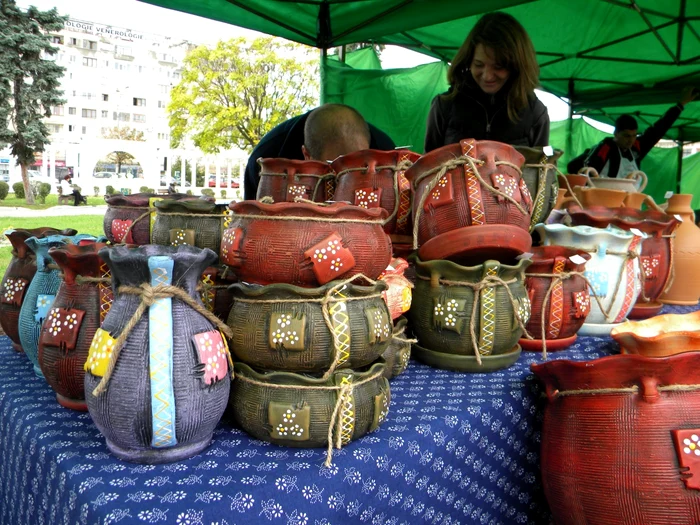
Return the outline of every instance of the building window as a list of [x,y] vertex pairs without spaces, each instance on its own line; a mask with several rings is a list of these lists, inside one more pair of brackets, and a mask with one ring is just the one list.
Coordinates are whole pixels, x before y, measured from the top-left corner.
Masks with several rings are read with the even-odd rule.
[[160,92],[165,94],[169,93],[169,90],[170,86],[168,85],[159,85],[160,91]]
[[133,105],[136,106],[146,106],[146,99],[144,98],[135,98],[134,96],[133,101]]
[[95,119],[96,117],[96,110],[92,109],[82,109],[82,117],[85,118],[90,118]]
[[58,105],[60,106],[54,106],[52,109],[52,115],[59,116],[63,116],[64,114],[64,106],[62,105]]
[[133,116],[133,120],[134,122],[138,122],[145,123],[146,121],[146,115],[140,114],[134,114]]
[[83,135],[86,134],[86,128],[87,130],[86,126],[82,126],[82,133]]
[[72,96],[75,96],[73,97],[77,96],[77,92],[76,90],[72,90]]
[[74,130],[74,126],[72,125],[68,125],[68,131],[71,132]]
[[145,66],[139,65],[138,68],[138,73],[145,73],[147,71],[147,67]]
[[116,45],[115,48],[115,53],[121,55],[129,56],[133,56],[132,53],[132,48],[129,46],[124,46]]
[[107,94],[102,94],[102,100],[104,101],[108,101],[109,99],[109,95]]
[[76,62],[77,58],[75,55],[71,55],[69,58],[69,62],[74,63]]
[[167,103],[165,101],[159,100],[158,103],[158,108],[165,108],[167,107]]
[[114,62],[115,68],[116,70],[121,71],[130,71],[130,64],[124,62],[116,61]]
[[56,44],[63,44],[64,42],[63,37],[58,35],[51,35],[51,43]]
[[47,124],[47,129],[48,129],[50,133],[57,134],[61,132],[63,128],[63,125],[57,124]]
[[83,92],[81,96],[84,98],[89,99],[87,100],[97,99],[97,97],[96,93],[88,92]]
[[101,113],[101,118],[108,118],[108,111],[106,110],[102,110]]
[[75,115],[77,114],[76,109],[75,107],[69,107],[69,115]]
[[85,49],[96,50],[97,48],[97,41],[83,40],[82,47]]
[[82,59],[83,66],[92,67],[97,67],[97,59],[88,57],[83,57],[83,61]]
[[77,38],[71,38],[73,37],[69,38],[69,45],[77,46]]
[[102,60],[102,67],[108,68],[109,66],[109,61],[107,60]]
[[130,115],[129,113],[119,112],[113,112],[113,120],[117,120],[123,122],[129,122],[130,120]]

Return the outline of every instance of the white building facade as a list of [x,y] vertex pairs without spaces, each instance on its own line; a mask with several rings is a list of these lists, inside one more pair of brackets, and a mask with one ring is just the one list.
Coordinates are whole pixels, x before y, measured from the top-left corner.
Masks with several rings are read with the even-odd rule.
[[[59,49],[54,58],[65,70],[61,85],[66,103],[54,108],[46,123],[51,133],[52,141],[34,167],[45,177],[54,177],[71,170],[78,184],[95,182],[92,177],[98,170],[98,161],[114,151],[125,151],[136,158],[122,167],[123,179],[116,174],[104,182],[114,186],[162,188],[168,186],[173,179],[183,186],[197,187],[194,176],[188,185],[180,173],[196,173],[204,167],[204,187],[228,188],[233,178],[241,178],[247,154],[241,151],[232,151],[213,156],[206,156],[197,150],[177,151],[170,150],[170,133],[166,108],[170,100],[170,90],[179,82],[184,56],[195,44],[169,37],[142,33],[71,18],[60,33],[51,35],[54,46]],[[112,128],[129,128],[142,132],[144,141],[120,140],[106,138]],[[6,149],[0,152],[0,166],[9,172],[11,180],[20,180],[19,168]],[[173,164],[180,158],[179,171],[173,170]]]

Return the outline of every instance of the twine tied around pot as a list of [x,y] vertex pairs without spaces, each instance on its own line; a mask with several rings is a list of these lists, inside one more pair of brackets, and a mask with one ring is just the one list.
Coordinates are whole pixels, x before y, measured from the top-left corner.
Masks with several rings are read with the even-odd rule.
[[[317,179],[311,198],[313,200],[315,198],[319,188],[327,179],[335,179],[335,173],[333,172],[322,174],[321,175],[317,174],[296,172],[292,177],[293,177],[295,181],[299,181],[300,177],[308,177]],[[277,172],[266,172],[260,171],[260,179],[262,176],[283,177],[287,178],[291,174],[284,172],[279,173]],[[258,159],[258,164],[262,167],[262,159]]]
[[[413,235],[413,249],[418,249],[418,243],[419,221],[426,200],[440,180],[448,171],[464,165],[469,165],[470,171],[477,179],[483,188],[493,194],[501,197],[513,204],[523,215],[528,215],[527,211],[514,199],[505,193],[495,188],[484,180],[480,174],[477,167],[483,165],[485,162],[472,157],[468,155],[461,155],[442,164],[424,173],[414,181],[414,186],[418,186],[419,182],[425,178],[432,176],[421,197],[416,212],[416,216],[414,220]],[[522,176],[520,167],[507,161],[496,161],[495,165],[504,165],[513,168]]]
[[[544,201],[546,189],[546,182],[547,172],[550,170],[558,170],[556,165],[546,162],[547,158],[546,156],[537,164],[525,164],[523,168],[538,168],[538,175],[537,192],[533,202],[533,212],[531,218],[531,228],[533,228],[537,222],[538,218],[536,217],[535,210],[544,206]],[[553,191],[553,196],[556,196],[559,187],[556,176],[552,183]]]
[[[168,285],[159,285],[153,286],[147,283],[143,283],[139,286],[119,286],[117,293],[128,295],[135,295],[140,297],[141,301],[116,340],[105,373],[100,382],[93,391],[94,396],[100,396],[106,389],[120,354],[122,348],[131,332],[140,320],[143,314],[157,299],[172,298],[179,299],[204,317],[209,321],[229,339],[233,336],[231,329],[192,297],[184,290],[176,286]],[[231,372],[233,378],[233,362],[227,345],[225,345],[227,356]]]
[[346,399],[351,395],[354,388],[370,382],[382,376],[382,370],[358,382],[354,382],[346,384],[329,386],[287,385],[272,384],[247,377],[239,374],[235,379],[259,386],[274,389],[324,391],[332,390],[338,392],[337,399],[330,420],[328,430],[328,442],[326,459],[324,463],[326,467],[330,466],[332,462],[333,448],[342,449],[342,417],[340,417],[341,408]]
[[[475,357],[478,364],[482,365],[481,355],[476,336],[476,330],[477,308],[481,301],[477,299],[478,292],[486,288],[494,288],[499,286],[503,286],[508,295],[515,318],[520,328],[522,329],[524,337],[528,339],[534,339],[527,330],[518,312],[518,306],[509,285],[519,281],[515,278],[506,281],[497,276],[488,275],[478,282],[457,281],[438,279],[438,283],[447,286],[464,286],[472,289],[474,293],[473,298],[471,316],[469,325],[473,348]],[[418,278],[424,280],[430,280],[432,278],[419,275]]]
[[403,325],[399,331],[392,334],[392,341],[397,341],[401,343],[408,344],[414,344],[418,342],[418,339],[414,338],[410,338],[402,337],[406,331],[407,325]]
[[[553,390],[551,396],[543,392],[543,396],[548,397],[552,400],[562,397],[572,396],[591,395],[618,394],[637,394],[645,390],[637,385],[627,387],[590,389],[558,390]],[[674,384],[670,385],[665,385],[655,386],[654,389],[657,392],[689,392],[700,391],[700,384]]]
[[[151,213],[157,209],[154,207],[148,207],[147,211],[138,216],[127,228],[122,236],[122,238],[118,240],[118,243],[126,243],[126,239],[129,234],[135,225],[139,222],[146,217],[150,216]],[[136,209],[140,210],[144,208],[138,207],[110,207],[113,209]]]

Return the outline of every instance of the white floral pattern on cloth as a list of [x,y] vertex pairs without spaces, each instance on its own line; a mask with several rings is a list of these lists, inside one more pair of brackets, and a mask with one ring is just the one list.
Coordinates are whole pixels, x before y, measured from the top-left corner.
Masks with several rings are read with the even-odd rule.
[[[524,355],[510,368],[486,374],[466,374],[436,369],[411,361],[405,373],[391,380],[391,406],[385,423],[376,430],[334,452],[332,465],[325,467],[325,450],[275,446],[250,437],[227,421],[220,422],[210,446],[190,459],[168,464],[143,465],[124,462],[111,455],[89,414],[60,408],[47,384],[36,378],[24,355],[15,352],[8,337],[0,337],[0,416],[8,431],[0,432],[0,501],[12,503],[0,505],[0,523],[138,524],[201,523],[205,525],[247,523],[323,525],[348,523],[392,525],[470,525],[474,524],[535,525],[551,522],[539,475],[541,436],[541,386],[531,379],[530,364],[542,362],[539,354]],[[608,346],[596,338],[581,336],[570,348],[550,355],[549,359],[585,361],[608,355]],[[663,313],[689,313],[691,308],[666,306]],[[299,410],[293,401],[284,407]]]
[[225,378],[228,372],[227,344],[218,329],[205,332],[192,336],[199,359],[204,384],[210,385],[219,381]]
[[314,272],[319,283],[322,284],[335,280],[349,271],[355,266],[355,260],[351,251],[345,247],[342,237],[338,233],[334,233],[324,239],[306,250],[303,255],[312,262]]
[[0,302],[17,306],[21,306],[24,294],[27,288],[29,281],[26,279],[17,277],[15,278],[7,277],[4,282],[2,290],[0,290]]
[[73,350],[76,344],[85,311],[77,309],[55,308],[50,309],[47,320],[43,324],[40,340],[43,345],[65,348],[67,350]]
[[366,188],[360,188],[355,190],[354,201],[354,205],[367,209],[376,208],[380,207],[382,191],[382,188],[374,188],[368,187]]
[[426,198],[424,205],[424,209],[427,213],[431,208],[436,208],[450,204],[454,202],[453,186],[451,173],[447,173],[441,177]]

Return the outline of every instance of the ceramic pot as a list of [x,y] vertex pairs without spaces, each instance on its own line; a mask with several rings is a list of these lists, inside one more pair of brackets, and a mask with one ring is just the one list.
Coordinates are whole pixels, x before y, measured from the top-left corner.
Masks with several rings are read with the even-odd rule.
[[612,208],[616,208],[622,206],[629,193],[622,190],[587,187],[578,186],[573,188],[575,198],[569,197],[564,199],[562,206],[567,209],[572,206],[576,206],[584,208],[588,208],[592,206],[602,206]]
[[323,202],[333,198],[335,183],[335,174],[329,163],[315,160],[294,160],[278,158],[266,158],[257,160],[261,168],[260,175],[260,181],[257,191],[257,200],[270,196],[276,202],[293,202],[297,197],[318,202]]
[[393,258],[389,265],[379,277],[379,279],[386,283],[388,287],[382,294],[391,314],[392,321],[396,319],[409,310],[411,305],[413,284],[404,274],[409,267],[408,263],[405,259],[399,258]]
[[557,176],[559,187],[565,189],[565,196],[569,197],[573,195],[573,188],[580,186],[588,186],[589,182],[589,179],[587,175],[579,174],[558,174]]
[[84,388],[84,365],[95,333],[104,319],[112,304],[111,273],[108,266],[98,255],[98,251],[106,247],[105,243],[93,243],[83,246],[69,244],[49,249],[48,253],[63,273],[63,278],[41,330],[38,346],[38,363],[49,385],[56,393],[57,401],[64,407],[77,410],[86,411]]
[[392,337],[389,345],[387,349],[382,355],[382,357],[386,363],[384,375],[387,379],[391,379],[399,375],[405,371],[409,363],[411,351],[411,340],[407,338],[406,332],[407,326],[407,319],[402,316],[395,321]]
[[700,522],[700,508],[697,504],[700,487],[700,454],[696,454],[700,433],[699,352],[690,352],[666,358],[651,358],[635,355],[617,355],[591,361],[577,362],[558,360],[532,366],[533,373],[544,383],[548,400],[542,428],[541,463],[542,486],[555,522],[559,525],[694,525]]
[[381,151],[377,150],[362,150],[339,157],[331,163],[336,175],[336,190],[334,198],[337,201],[346,201],[365,208],[383,207],[389,213],[384,226],[385,232],[391,235],[393,243],[410,243],[412,239],[411,202],[411,187],[404,171],[420,158],[419,154],[406,150]]
[[49,312],[61,282],[60,270],[49,253],[49,248],[56,248],[71,244],[86,244],[101,240],[90,235],[81,234],[73,236],[49,235],[43,238],[32,237],[25,240],[26,246],[35,253],[37,271],[28,288],[20,311],[18,327],[21,345],[34,368],[34,373],[40,377],[44,377],[38,362],[38,344],[42,325]]
[[233,297],[229,289],[231,282],[227,277],[231,274],[224,265],[212,266],[205,269],[200,278],[200,298],[203,304],[208,310],[212,312],[220,319],[225,322],[229,315],[233,301]]
[[545,246],[556,245],[582,250],[591,254],[591,258],[586,264],[584,274],[593,287],[588,289],[591,296],[590,312],[578,333],[588,335],[608,335],[613,327],[624,320],[632,308],[641,290],[639,257],[642,242],[647,236],[641,231],[639,236],[614,226],[603,228],[597,228],[586,226],[569,227],[561,224],[539,225],[534,228]]
[[600,177],[593,168],[587,168],[590,170],[589,175],[589,185],[596,188],[619,190],[627,192],[642,192],[645,188],[647,184],[647,177],[645,173],[640,171],[634,171],[623,178],[611,177]]
[[5,334],[11,339],[13,348],[17,351],[22,351],[18,328],[20,311],[28,288],[37,270],[35,254],[26,246],[25,242],[29,237],[43,238],[49,235],[74,235],[78,232],[72,228],[61,231],[48,227],[42,227],[33,229],[14,229],[5,231],[4,234],[12,245],[12,256],[0,285],[0,325]]
[[[263,286],[240,283],[231,285],[230,290],[233,296],[233,304],[227,323],[232,330],[231,349],[238,360],[255,367],[283,371],[321,373],[329,370],[337,354],[339,358],[337,368],[357,368],[373,363],[387,348],[392,336],[392,324],[389,310],[381,295],[388,286],[380,280],[373,286],[362,286],[351,283],[340,286],[332,282],[318,288],[303,288],[286,284],[276,284]],[[325,321],[324,310],[328,318],[331,326]]]
[[629,322],[623,323],[611,331],[611,335],[620,345],[622,353],[643,355],[649,357],[664,357],[690,351],[700,351],[700,310],[686,314],[669,314],[657,316],[643,321]]
[[[591,258],[589,253],[560,246],[532,247],[532,263],[525,274],[526,278],[525,283],[531,303],[531,316],[525,328],[534,339],[520,339],[522,349],[538,351],[543,349],[542,338],[546,339],[546,349],[550,351],[561,350],[571,345],[577,338],[576,333],[582,326],[590,310],[590,299],[587,284],[582,276],[566,276],[571,272],[583,273],[587,261]],[[544,332],[541,326],[544,317]]]
[[[414,335],[419,341],[413,348],[413,355],[431,366],[472,372],[487,371],[512,365],[517,359],[521,351],[518,341],[530,316],[530,301],[524,283],[524,271],[530,264],[529,260],[523,259],[510,265],[493,260],[467,267],[448,261],[423,261],[416,259],[417,280],[411,308],[407,315]],[[475,292],[473,286],[490,280],[493,284]],[[472,337],[470,328],[473,324],[476,341]],[[508,284],[494,282],[497,278]],[[510,301],[511,294],[515,304]]]
[[522,177],[527,185],[530,194],[533,200],[530,229],[534,228],[534,225],[545,221],[553,208],[557,199],[559,186],[557,176],[556,163],[564,152],[556,149],[551,156],[546,155],[541,147],[513,146],[525,159],[525,163],[522,168]]
[[154,202],[156,213],[151,237],[153,244],[164,246],[174,246],[189,245],[204,249],[209,249],[219,254],[223,231],[227,226],[230,217],[227,210],[210,201],[197,199],[195,200],[164,200]]
[[[229,405],[235,422],[254,438],[284,446],[306,448],[325,446],[328,442],[329,427],[334,427],[333,438],[334,444],[339,432],[342,446],[376,429],[387,418],[390,401],[390,390],[388,381],[383,376],[385,365],[382,361],[360,370],[339,370],[325,380],[287,372],[258,373],[243,363],[237,362],[235,366],[235,379],[232,386]],[[363,382],[364,383],[341,390],[346,385]],[[335,421],[332,417],[337,404],[338,408]]]
[[692,195],[688,194],[676,194],[669,198],[665,213],[683,221],[676,231],[673,249],[673,260],[674,274],[673,281],[669,288],[660,298],[660,302],[668,304],[689,305],[696,305],[700,296],[700,274],[698,270],[698,262],[700,258],[700,228],[695,223],[695,218],[691,207]]
[[568,210],[573,225],[585,225],[602,228],[612,225],[628,231],[641,231],[648,235],[643,243],[640,257],[643,287],[636,304],[628,316],[633,319],[647,318],[658,314],[663,306],[657,299],[668,286],[671,273],[672,245],[674,232],[682,222],[673,217],[655,210],[641,210],[627,207],[611,208],[593,206],[585,209],[573,207]]
[[388,213],[383,208],[365,209],[357,206],[338,203],[323,205],[304,203],[288,203],[266,204],[254,200],[229,204],[233,214],[230,228],[225,232],[221,247],[222,261],[230,267],[238,279],[250,283],[264,284],[285,283],[299,286],[316,287],[334,280],[343,279],[359,274],[375,279],[383,272],[391,260],[391,241],[382,228]]
[[528,234],[532,208],[532,198],[519,170],[526,159],[511,146],[493,141],[476,141],[469,139],[430,151],[405,172],[412,185],[414,228],[420,259],[425,260],[449,259],[459,263],[463,257],[491,258],[501,260],[514,257],[529,249],[531,242]]
[[[147,245],[136,248],[120,246],[98,252],[112,270],[115,297],[112,307],[94,337],[85,366],[85,392],[88,409],[95,424],[105,437],[108,449],[120,459],[142,463],[161,463],[181,460],[196,454],[208,446],[228,400],[230,380],[225,339],[210,319],[179,297],[168,295],[155,298],[150,308],[141,296],[128,293],[129,287],[174,286],[203,310],[197,288],[201,273],[217,259],[214,252],[189,246],[170,247]],[[116,358],[116,364],[110,376],[107,367],[117,343],[123,332],[125,339]],[[133,317],[139,311],[144,312],[141,317]]]

